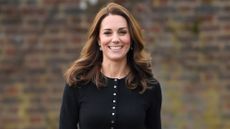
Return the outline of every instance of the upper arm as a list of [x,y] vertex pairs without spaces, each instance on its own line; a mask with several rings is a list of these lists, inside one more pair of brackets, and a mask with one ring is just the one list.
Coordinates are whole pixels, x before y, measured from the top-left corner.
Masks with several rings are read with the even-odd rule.
[[155,83],[151,93],[151,102],[150,100],[151,104],[149,105],[151,105],[149,109],[148,110],[146,115],[147,115],[146,119],[147,129],[161,129],[161,110],[162,98],[161,87],[159,83],[156,84]]
[[79,112],[78,99],[78,95],[77,88],[71,87],[67,85],[66,85],[64,89],[63,95],[62,97],[62,101],[60,113],[59,128],[60,129],[77,129],[78,118]]

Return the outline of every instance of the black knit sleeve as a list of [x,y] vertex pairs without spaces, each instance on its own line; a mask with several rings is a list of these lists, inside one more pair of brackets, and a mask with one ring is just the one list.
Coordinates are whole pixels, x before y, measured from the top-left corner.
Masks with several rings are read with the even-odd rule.
[[161,111],[162,97],[161,88],[159,83],[155,84],[154,84],[152,91],[151,100],[152,100],[151,102],[151,106],[148,111],[147,114],[147,129],[161,129]]
[[78,129],[77,123],[78,123],[79,108],[78,103],[78,88],[74,87],[69,87],[71,86],[66,85],[64,89],[64,91],[62,99],[62,103],[60,112],[59,129]]

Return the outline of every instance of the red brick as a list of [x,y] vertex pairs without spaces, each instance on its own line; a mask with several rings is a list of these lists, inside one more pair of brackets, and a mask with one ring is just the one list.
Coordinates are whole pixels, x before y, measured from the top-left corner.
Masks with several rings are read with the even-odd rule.
[[33,124],[41,124],[43,122],[43,118],[39,115],[31,115],[30,118],[30,123]]
[[21,15],[26,16],[34,16],[32,17],[36,16],[39,17],[45,15],[47,15],[48,11],[46,10],[45,9],[45,8],[38,7],[34,6],[24,6],[19,9],[21,10],[19,10]]
[[43,0],[43,2],[45,5],[48,4],[78,4],[80,0]]

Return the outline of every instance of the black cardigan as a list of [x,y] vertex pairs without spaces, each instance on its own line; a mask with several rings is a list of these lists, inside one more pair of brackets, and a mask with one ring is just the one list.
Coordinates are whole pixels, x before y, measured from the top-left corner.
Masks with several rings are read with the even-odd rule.
[[60,114],[59,129],[161,129],[161,120],[160,116],[161,109],[162,97],[160,85],[157,81],[150,85],[154,88],[147,90],[142,94],[139,94],[137,91],[128,89],[125,85],[125,78],[121,79],[106,78],[107,80],[106,87],[101,88],[97,89],[95,85],[91,84],[83,86],[74,86],[70,87],[66,85],[64,91],[61,108]]

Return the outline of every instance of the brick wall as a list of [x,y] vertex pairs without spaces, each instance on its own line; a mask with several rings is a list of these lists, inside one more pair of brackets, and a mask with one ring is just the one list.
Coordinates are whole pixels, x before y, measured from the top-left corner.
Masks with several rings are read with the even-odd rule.
[[[116,1],[124,5],[134,13],[136,18],[140,21],[146,40],[147,49],[152,52],[153,62],[153,70],[156,77],[161,83],[163,94],[162,125],[164,129],[230,129],[230,32],[230,0],[131,0],[118,0]],[[63,73],[70,63],[78,57],[81,47],[85,40],[88,26],[96,12],[105,1],[105,0],[85,0],[0,0],[0,129],[55,129],[58,125],[58,118],[62,93],[64,84]]]

